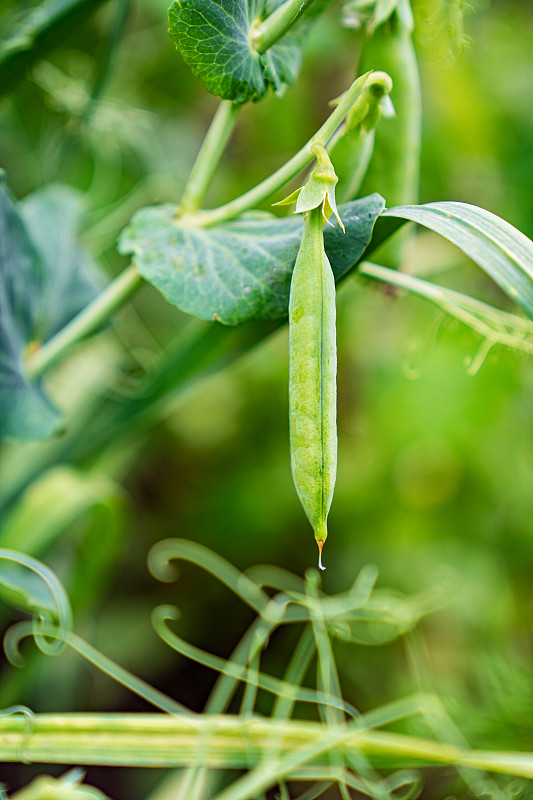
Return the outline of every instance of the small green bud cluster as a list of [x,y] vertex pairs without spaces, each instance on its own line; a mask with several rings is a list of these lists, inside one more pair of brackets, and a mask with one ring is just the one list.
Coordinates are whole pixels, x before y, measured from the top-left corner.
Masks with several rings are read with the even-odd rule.
[[335,197],[335,189],[338,179],[328,154],[322,144],[314,143],[311,147],[311,151],[315,155],[317,162],[315,167],[312,171],[306,184],[298,189],[286,198],[274,205],[288,205],[296,202],[295,213],[305,213],[321,206],[323,219],[325,222],[329,222],[330,216],[334,214],[341,228],[345,230],[337,209]]

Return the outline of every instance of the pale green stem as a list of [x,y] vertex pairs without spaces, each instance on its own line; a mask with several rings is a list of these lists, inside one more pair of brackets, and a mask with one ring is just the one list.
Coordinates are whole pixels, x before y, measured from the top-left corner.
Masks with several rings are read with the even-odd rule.
[[301,148],[299,152],[274,173],[255,187],[239,197],[216,209],[201,211],[192,217],[191,222],[203,226],[210,226],[232,218],[244,211],[260,203],[279,190],[315,158],[310,147],[315,143],[326,145],[357,100],[364,86],[366,76],[360,76],[344,94],[336,108],[311,139]]
[[282,6],[277,9],[259,25],[255,29],[252,35],[252,42],[255,49],[258,53],[263,53],[275,44],[300,18],[315,0],[288,0]]
[[[143,281],[133,265],[125,270],[106,287],[95,300],[84,309],[51,339],[34,352],[27,356],[25,368],[26,377],[31,381],[37,379],[50,367],[61,358],[68,348],[92,333],[129,299],[141,285]],[[192,169],[184,191],[180,213],[184,213],[196,210],[199,206],[235,124],[239,106],[228,101],[222,101],[219,105]]]
[[234,128],[238,112],[241,106],[227,100],[221,101],[216,112],[196,158],[186,184],[180,205],[179,214],[183,215],[195,212],[200,206],[211,181],[221,156]]
[[[41,376],[51,365],[60,359],[68,348],[93,332],[127,301],[143,282],[134,266],[130,266],[109,284],[100,295],[48,342],[26,358],[25,374],[28,380],[34,380]],[[310,145],[315,143],[326,144],[360,95],[365,82],[362,76],[356,80],[343,96],[339,104],[318,131],[294,157],[267,179],[253,189],[232,201],[216,209],[196,212],[188,218],[196,224],[206,226],[229,219],[263,200],[282,187],[314,158]],[[196,163],[200,162],[192,183],[197,189],[186,190],[190,202],[197,201],[202,187],[211,177],[209,173],[215,166],[230,133],[238,107],[230,103],[221,104],[205,140],[213,138],[205,153],[203,145],[191,174],[195,173]],[[226,136],[224,143],[211,134],[213,127]],[[214,123],[220,112],[219,120]]]
[[467,295],[439,286],[405,273],[368,262],[362,262],[358,268],[360,274],[397,286],[425,298],[484,337],[491,346],[497,344],[520,350],[533,355],[533,343],[523,337],[533,335],[533,323],[515,315],[500,310]]
[[354,725],[327,727],[315,722],[288,720],[276,721],[258,718],[246,721],[236,716],[207,716],[179,718],[160,714],[70,714],[36,714],[31,719],[31,726],[22,716],[0,717],[0,761],[17,762],[23,757],[32,762],[49,763],[165,767],[188,767],[200,763],[206,767],[246,769],[260,764],[270,750],[294,755],[294,762],[285,766],[296,773],[305,763],[307,767],[328,763],[327,751],[333,748],[358,751],[388,764],[400,760],[406,764],[420,764],[465,766],[533,779],[533,752],[513,752],[482,751],[413,736],[358,728]]
[[41,376],[51,365],[57,361],[70,346],[78,342],[96,330],[117,310],[124,304],[143,282],[135,267],[130,266],[116,278],[87,306],[69,323],[47,342],[26,358],[25,373],[28,380],[34,380]]

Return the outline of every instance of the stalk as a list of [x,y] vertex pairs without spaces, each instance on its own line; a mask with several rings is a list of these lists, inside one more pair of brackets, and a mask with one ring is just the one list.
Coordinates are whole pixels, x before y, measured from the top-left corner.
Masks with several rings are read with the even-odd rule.
[[287,2],[277,9],[258,26],[252,36],[252,42],[255,49],[258,53],[263,53],[271,47],[296,23],[312,4],[315,0],[287,0]]
[[[61,358],[70,347],[95,331],[134,294],[144,281],[133,266],[130,266],[108,284],[101,294],[50,340],[33,353],[28,356],[26,362],[26,377],[31,381],[36,379]],[[180,209],[180,215],[196,210],[201,202],[235,124],[239,106],[228,101],[222,101],[217,110],[193,166],[185,188]]]
[[326,145],[353,106],[358,100],[366,82],[367,74],[359,77],[342,96],[339,103],[325,122],[319,129],[294,156],[279,169],[255,187],[237,198],[216,209],[201,211],[194,215],[190,221],[198,225],[206,227],[217,224],[230,219],[264,201],[291,180],[313,160],[314,156],[311,150],[313,144]]
[[134,266],[130,266],[116,278],[87,306],[51,339],[36,351],[27,357],[25,370],[27,379],[32,381],[38,378],[63,355],[68,348],[95,331],[117,310],[126,302],[139,287],[143,281]]
[[[109,284],[100,295],[48,342],[26,358],[26,375],[29,381],[37,379],[50,367],[60,359],[68,348],[92,333],[129,299],[143,282],[134,266],[130,266]],[[189,217],[190,222],[204,226],[212,225],[229,219],[264,200],[298,174],[314,157],[310,147],[314,144],[326,144],[360,96],[367,76],[363,75],[352,84],[328,119],[299,152],[282,167],[253,189],[217,209],[197,212]],[[232,103],[225,102],[220,105],[195,163],[185,191],[184,199],[185,207],[195,207],[200,201],[201,194],[206,188],[232,129],[239,107]]]
[[[300,770],[303,763],[307,766],[328,765],[330,750],[353,750],[367,755],[378,765],[452,765],[533,778],[533,753],[475,750],[424,738],[360,728],[354,724],[343,726],[326,726],[315,722],[253,718],[245,721],[241,717],[217,715],[180,717],[160,714],[35,714],[29,722],[22,716],[0,717],[0,759],[5,762],[19,762],[26,758],[28,762],[159,767],[189,767],[199,764],[211,768],[250,768],[260,765],[271,754],[277,761],[279,770],[289,777],[292,770]],[[279,756],[280,749],[289,756]]]
[[[29,381],[35,380],[60,359],[68,348],[93,332],[101,325],[131,297],[143,282],[134,266],[130,266],[109,284],[100,295],[48,342],[26,358],[26,375]],[[198,212],[190,217],[190,221],[203,226],[215,224],[231,218],[265,199],[298,174],[314,158],[310,145],[317,143],[325,145],[357,101],[366,80],[366,75],[357,79],[342,97],[339,104],[318,131],[294,157],[272,175],[253,189],[230,202],[216,209]],[[184,195],[185,207],[193,207],[200,202],[200,195],[205,190],[232,129],[239,106],[224,101],[219,107],[193,168]]]
[[396,286],[430,301],[440,309],[471,329],[484,338],[488,346],[501,345],[533,355],[533,325],[531,321],[493,307],[483,302],[464,294],[432,283],[400,271],[368,262],[362,262],[358,267],[359,274]]
[[241,106],[230,101],[221,101],[199,151],[186,184],[179,209],[179,216],[192,213],[199,209],[225,147],[233,131],[238,113]]

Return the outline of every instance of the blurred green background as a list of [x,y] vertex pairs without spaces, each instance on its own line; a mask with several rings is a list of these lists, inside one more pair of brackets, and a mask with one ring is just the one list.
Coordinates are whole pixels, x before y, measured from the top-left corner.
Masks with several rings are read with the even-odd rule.
[[[128,404],[148,371],[202,326],[171,307],[151,287],[144,287],[107,329],[82,346],[46,379],[51,393],[70,421],[71,434],[50,444],[3,446],[0,456],[0,497],[4,522],[14,540],[52,566],[73,594],[77,631],[104,652],[198,711],[215,677],[169,652],[150,629],[149,612],[160,601],[181,607],[180,633],[210,651],[228,656],[251,619],[235,599],[195,567],[184,565],[178,583],[159,586],[146,570],[146,555],[153,542],[175,535],[203,543],[243,569],[267,561],[301,574],[316,561],[316,546],[292,485],[288,445],[287,396],[287,332],[284,327],[218,374],[171,391],[137,417],[128,416]],[[338,294],[339,396],[339,468],[325,557],[324,589],[330,593],[348,588],[364,563],[378,564],[381,584],[409,594],[446,582],[449,605],[422,624],[434,685],[470,741],[478,746],[524,749],[531,746],[533,709],[531,564],[533,560],[533,366],[526,357],[501,349],[492,350],[474,377],[466,370],[482,343],[474,334],[416,298],[394,295],[354,275]],[[217,104],[185,67],[167,35],[166,0],[133,0],[123,30],[117,24],[120,2],[105,3],[84,18],[35,63],[0,102],[0,154],[12,193],[20,198],[50,182],[62,182],[82,190],[86,206],[84,241],[110,278],[127,264],[116,252],[116,236],[141,205],[178,200],[190,166]],[[479,2],[465,16],[466,47],[460,48],[438,1],[416,3],[418,51],[424,100],[421,200],[460,200],[486,207],[533,237],[533,108],[531,101],[533,7],[528,0]],[[245,107],[206,201],[214,206],[246,190],[290,157],[324,120],[331,100],[351,82],[359,49],[358,32],[340,28],[338,5],[333,4],[308,41],[301,80],[283,96]],[[36,710],[141,710],[145,706],[69,655],[48,660],[29,649],[26,671],[4,666],[0,680],[0,708],[18,701]],[[339,671],[346,698],[363,710],[416,690],[401,641],[381,648],[338,646]],[[454,248],[429,233],[409,243],[413,271],[505,307],[505,301],[487,279]],[[87,779],[117,798],[143,798],[160,776],[159,771],[91,770]],[[466,797],[455,785],[451,769],[429,777],[423,798]],[[29,766],[0,767],[0,778],[13,790],[43,769]],[[279,674],[294,644],[287,635],[273,641],[268,667]],[[0,30],[14,12],[32,4],[19,1],[0,6]],[[169,388],[178,382],[178,366],[163,370]],[[2,609],[5,626],[14,617]],[[72,511],[60,511],[67,497]]]

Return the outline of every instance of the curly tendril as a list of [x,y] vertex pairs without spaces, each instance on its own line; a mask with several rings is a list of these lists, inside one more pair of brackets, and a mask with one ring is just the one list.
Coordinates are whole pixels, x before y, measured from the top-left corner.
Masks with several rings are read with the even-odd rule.
[[[152,613],[152,623],[156,632],[165,643],[183,656],[225,675],[230,676],[244,683],[250,683],[251,679],[245,667],[224,659],[187,642],[169,628],[168,622],[177,620],[181,614],[177,608],[167,605],[162,605],[155,608]],[[257,687],[277,696],[287,697],[296,702],[302,702],[329,706],[344,712],[356,720],[360,719],[360,714],[354,707],[334,696],[300,686],[293,685],[288,682],[260,672],[255,672],[254,682]]]
[[[25,747],[32,733],[34,725],[34,712],[26,706],[20,705],[14,705],[1,710],[0,711],[0,717],[9,716],[15,716],[19,715],[24,717],[25,723],[25,731],[20,744],[20,750],[18,756],[18,760],[22,763],[26,764],[31,763],[24,754]],[[2,796],[0,792],[0,800]]]
[[160,541],[152,547],[148,555],[148,568],[154,577],[164,582],[171,582],[177,579],[179,573],[172,569],[171,562],[175,560],[189,561],[215,577],[234,592],[241,600],[260,615],[271,599],[260,587],[246,575],[241,572],[225,559],[202,545],[181,538],[171,538]]
[[[33,612],[32,629],[32,634],[38,648],[47,655],[57,655],[62,651],[64,635],[72,629],[72,613],[69,598],[62,584],[52,570],[40,561],[26,554],[10,549],[0,548],[0,560],[8,561],[31,571],[41,579],[49,592],[53,610],[49,607],[39,602],[35,595],[29,593],[24,585],[14,575],[2,578],[19,597],[24,597],[24,607]],[[55,642],[49,642],[41,632],[43,624],[53,624],[57,623],[59,634]],[[23,662],[22,656],[15,650],[16,655],[12,663],[16,666],[21,666]]]

